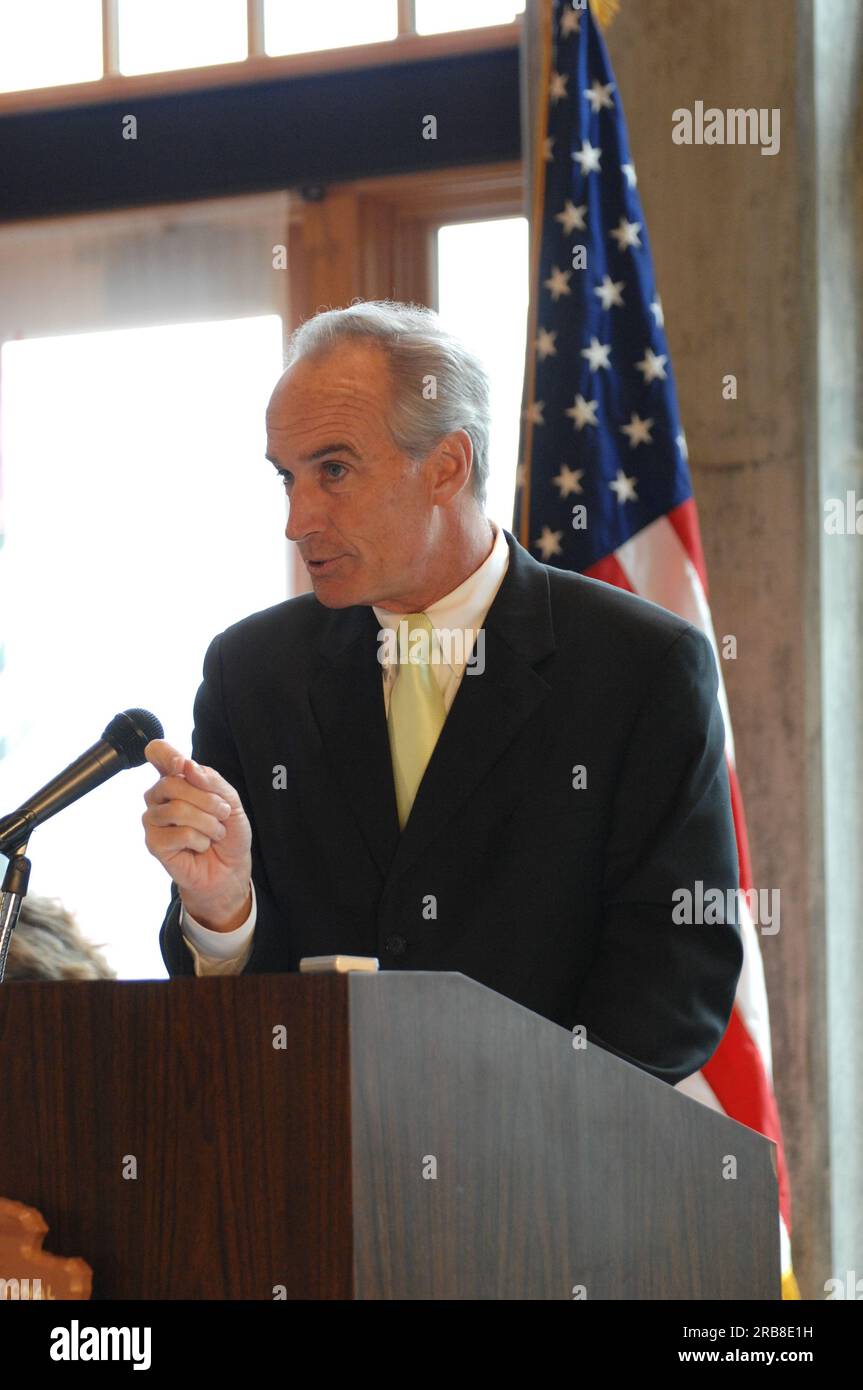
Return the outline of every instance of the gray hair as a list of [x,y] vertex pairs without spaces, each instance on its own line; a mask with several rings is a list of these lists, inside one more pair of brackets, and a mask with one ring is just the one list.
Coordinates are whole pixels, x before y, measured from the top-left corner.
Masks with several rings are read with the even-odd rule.
[[423,305],[385,300],[352,303],[349,307],[323,311],[300,325],[289,338],[285,360],[285,370],[300,359],[327,352],[345,340],[363,340],[376,343],[386,352],[393,384],[393,400],[389,429],[396,447],[416,462],[424,458],[444,436],[462,428],[470,437],[473,451],[472,478],[473,497],[484,509],[489,466],[490,403],[488,373],[479,359],[455,336],[442,327],[438,314]]

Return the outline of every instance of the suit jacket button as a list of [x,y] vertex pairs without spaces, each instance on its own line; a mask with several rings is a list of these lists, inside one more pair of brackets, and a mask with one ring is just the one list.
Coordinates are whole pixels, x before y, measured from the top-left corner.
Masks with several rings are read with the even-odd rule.
[[407,949],[407,941],[402,935],[392,935],[385,940],[385,948],[389,954],[396,956],[400,956],[404,955]]

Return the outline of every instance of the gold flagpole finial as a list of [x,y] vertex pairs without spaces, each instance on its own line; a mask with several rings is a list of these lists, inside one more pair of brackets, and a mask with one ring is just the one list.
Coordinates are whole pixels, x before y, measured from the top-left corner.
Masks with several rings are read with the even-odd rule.
[[606,29],[617,15],[620,7],[619,0],[589,0],[594,17],[601,29]]

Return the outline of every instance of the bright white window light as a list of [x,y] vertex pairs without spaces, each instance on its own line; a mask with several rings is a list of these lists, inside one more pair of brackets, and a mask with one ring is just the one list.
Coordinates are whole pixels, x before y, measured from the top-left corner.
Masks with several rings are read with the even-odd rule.
[[[288,597],[285,494],[265,456],[264,408],[282,367],[282,324],[278,315],[8,342],[2,352],[0,439],[3,455],[5,544],[0,556],[6,665],[2,675],[6,755],[0,762],[0,814],[8,813],[96,741],[114,714],[132,706],[149,709],[162,721],[168,741],[190,754],[193,706],[205,650],[212,638],[236,620]],[[157,933],[169,901],[171,880],[144,844],[143,793],[157,778],[147,763],[118,775],[35,830],[29,843],[33,894],[59,897],[123,977],[163,977]]]
[[416,0],[416,31],[421,34],[437,33],[513,22],[518,15],[524,12],[524,0]]
[[119,0],[119,65],[121,73],[128,75],[196,67],[244,60],[248,55],[247,7],[244,0]]
[[0,2],[0,91],[13,91],[95,80],[102,76],[101,0],[28,0],[24,3]]
[[397,0],[329,0],[325,3],[300,3],[296,0],[265,0],[265,49],[269,55],[282,55],[390,40],[396,37],[398,31]]
[[492,423],[486,513],[500,525],[512,530],[528,306],[528,223],[523,217],[441,226],[437,235],[438,310],[447,327],[462,339],[478,354],[490,375]]

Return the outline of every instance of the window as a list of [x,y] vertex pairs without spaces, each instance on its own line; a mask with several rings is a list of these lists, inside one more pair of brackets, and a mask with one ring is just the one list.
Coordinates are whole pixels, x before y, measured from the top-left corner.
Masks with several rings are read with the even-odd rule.
[[431,34],[513,22],[519,14],[524,12],[524,0],[415,0],[416,33]]
[[[524,12],[524,0],[361,0],[328,0],[328,4],[307,4],[297,0],[2,0],[0,7],[0,94],[10,94],[2,109],[69,102],[98,102],[149,89],[136,80],[146,75],[178,74],[171,82],[159,81],[155,90],[179,89],[195,83],[196,70],[214,67],[213,83],[237,82],[308,69],[309,63],[296,65],[305,53],[315,71],[314,53],[356,52],[356,57],[332,58],[339,68],[362,62],[362,46],[368,47],[375,63],[422,57],[428,50],[423,40],[452,31],[455,52],[465,49],[457,31],[496,29],[476,41],[483,45],[514,42],[506,31]],[[13,101],[13,94],[30,92],[30,100]],[[442,44],[433,41],[432,51],[440,57]],[[391,54],[373,46],[393,44]]]
[[[57,225],[0,232],[0,412],[5,542],[0,552],[0,632],[6,651],[0,686],[5,754],[0,762],[3,814],[12,810],[98,739],[114,714],[131,707],[148,708],[163,722],[166,738],[188,753],[203,656],[209,641],[230,623],[290,596],[285,498],[266,455],[264,407],[282,366],[286,271],[273,269],[272,246],[285,237],[286,199],[270,197],[62,221]],[[156,776],[148,765],[122,773],[34,831],[30,844],[32,894],[59,897],[123,977],[164,977],[157,936],[170,894],[170,879],[143,844],[143,793]]]
[[352,0],[330,0],[325,4],[313,5],[299,4],[294,0],[265,0],[265,34],[266,52],[271,55],[288,54],[390,40],[398,34],[398,8],[394,0],[365,0],[361,5]]
[[[190,752],[191,701],[200,681],[202,656],[211,638],[228,624],[285,597],[284,501],[265,461],[262,428],[267,396],[281,369],[282,324],[277,316],[39,339],[5,344],[2,356],[2,403],[6,545],[4,585],[21,599],[5,612],[7,755],[3,762],[3,811],[12,809],[98,739],[115,712],[142,706],[159,716],[169,741]],[[157,777],[150,765],[119,775],[36,830],[31,839],[32,893],[61,896],[89,938],[107,943],[109,960],[124,975],[163,975],[155,934],[168,903],[170,881],[142,841],[143,792]],[[32,426],[43,413],[57,423],[47,432]]]
[[187,68],[242,60],[248,56],[247,9],[244,0],[119,0],[118,21],[119,47],[119,71],[125,75]]
[[88,81],[101,78],[103,69],[101,0],[28,0],[17,3],[6,0],[0,7],[0,91],[4,92]]
[[528,221],[523,217],[445,225],[437,233],[437,308],[449,328],[467,343],[484,362],[491,380],[491,408],[492,418],[486,512],[500,525],[512,530],[528,308]]

